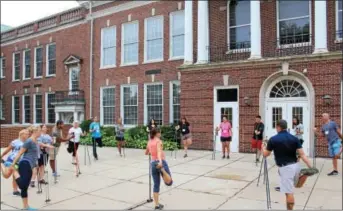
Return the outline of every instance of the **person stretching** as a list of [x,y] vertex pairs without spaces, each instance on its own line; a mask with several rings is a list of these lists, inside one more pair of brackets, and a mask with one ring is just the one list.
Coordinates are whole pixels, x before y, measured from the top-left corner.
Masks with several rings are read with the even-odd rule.
[[116,138],[118,151],[121,157],[122,157],[121,148],[124,147],[125,142],[124,137],[124,130],[125,132],[124,126],[122,122],[122,118],[120,118],[117,120],[117,124],[115,128],[116,134]]
[[[4,166],[4,168],[7,167],[11,166],[16,156],[19,152],[24,143],[29,137],[29,131],[26,129],[24,129],[19,132],[19,138],[12,141],[9,145],[4,151],[1,155],[1,159],[10,152],[11,152],[9,156],[7,157],[6,161],[2,160],[2,162]],[[13,191],[13,195],[18,196],[20,196],[20,192],[18,190],[18,186],[16,182],[14,176],[12,182]]]
[[151,155],[151,172],[154,184],[153,189],[153,196],[155,204],[155,210],[162,210],[164,206],[163,205],[159,203],[159,196],[161,177],[162,177],[164,182],[167,186],[171,186],[173,183],[173,181],[171,177],[171,173],[169,169],[168,165],[165,159],[165,154],[163,150],[163,145],[161,140],[160,139],[161,134],[158,128],[155,129],[152,129],[150,132],[151,138],[148,143],[146,150],[145,155]]
[[232,139],[232,127],[229,121],[228,121],[226,116],[223,116],[222,121],[222,123],[216,129],[217,133],[219,131],[221,131],[221,140],[222,144],[223,160],[225,157],[225,152],[227,149],[227,159],[228,159],[231,157],[229,156],[230,152],[230,143]]
[[181,129],[182,139],[184,147],[184,149],[185,153],[184,158],[188,157],[187,152],[188,148],[192,143],[192,137],[190,131],[190,125],[186,118],[187,117],[183,117],[180,122],[179,125],[176,126],[176,130],[177,130]]

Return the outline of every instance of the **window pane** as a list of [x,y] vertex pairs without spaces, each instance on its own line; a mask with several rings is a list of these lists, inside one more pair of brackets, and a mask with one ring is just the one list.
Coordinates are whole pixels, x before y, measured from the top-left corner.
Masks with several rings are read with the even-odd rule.
[[36,76],[42,76],[43,72],[43,60],[42,56],[43,52],[42,53],[43,48],[37,48],[36,51]]
[[227,119],[231,124],[233,127],[232,122],[233,124],[233,109],[230,107],[226,107],[228,108],[221,108],[221,119],[223,119],[223,117],[226,117]]
[[24,96],[24,122],[26,123],[30,123],[31,119],[31,107],[30,96]]
[[217,102],[237,102],[238,100],[238,90],[236,89],[220,89],[218,90],[217,91]]
[[339,12],[338,13],[338,31],[340,32],[339,35],[340,33],[340,38],[342,38],[342,11],[341,11]]
[[172,14],[172,19],[173,23],[172,28],[173,26],[172,32],[173,36],[179,35],[183,35],[185,30],[184,19],[184,11],[180,12],[176,12]]
[[14,78],[15,80],[19,80],[20,78],[20,54],[18,53],[16,54],[15,55],[15,70],[14,75],[15,73]]
[[246,48],[250,48],[250,25],[248,26],[246,26],[234,28],[230,28],[230,49],[237,49]]
[[124,47],[124,61],[125,65],[127,63],[131,63],[138,62],[138,43],[134,43],[132,44],[125,44]]
[[104,114],[103,119],[103,124],[107,125],[111,124],[115,124],[115,120],[114,117],[115,119],[114,115],[115,109],[114,107],[104,107],[103,110],[104,113],[103,116]]
[[338,10],[342,11],[342,0],[338,0]]
[[298,17],[307,16],[309,15],[309,1],[299,1],[279,0],[279,19],[285,19]]
[[161,125],[162,123],[163,108],[162,97],[163,86],[161,85],[148,85],[147,88],[147,118],[149,119],[154,118],[157,123]]
[[173,39],[172,43],[173,41],[172,48],[173,46],[172,53],[172,54],[174,57],[179,56],[183,56],[184,54],[184,35],[178,35],[180,36],[175,36],[171,39]]
[[103,123],[106,125],[111,124],[115,124],[115,89],[113,88],[106,88],[102,89],[102,99],[103,117]]
[[14,122],[16,123],[20,123],[20,106],[19,97],[17,96],[15,97],[14,98],[14,112],[13,110],[14,114]]
[[102,62],[103,64],[101,65],[106,66],[115,65],[116,59],[116,28],[112,27],[108,28],[103,28],[102,47],[103,47],[102,52],[103,61]]
[[173,122],[176,123],[180,120],[180,85],[176,84],[173,84],[173,103],[172,101],[173,105]]
[[107,48],[103,49],[103,65],[106,66],[113,65],[115,64],[116,56],[116,48],[112,47],[113,48]]
[[309,42],[310,37],[309,34],[309,18],[304,18],[300,19],[285,21],[280,21],[280,27],[279,25],[280,31],[280,44],[289,44],[296,43]]
[[43,104],[42,99],[42,95],[36,95],[35,98],[36,102],[35,103],[35,108],[36,122],[34,123],[42,123],[42,108]]
[[71,75],[72,73],[71,78],[72,91],[73,90],[79,90],[79,71],[77,70],[72,70]]
[[25,52],[25,78],[30,78],[30,71],[31,69],[30,66],[31,68],[30,63],[31,58],[30,54],[30,50],[26,51]]
[[129,23],[123,24],[124,36],[123,35],[124,40],[124,44],[127,44],[134,43],[138,42],[138,23],[136,22],[132,23]]
[[49,64],[48,74],[51,75],[56,73],[56,46],[54,43],[53,45],[49,45],[48,50],[48,63],[49,61],[48,66]]
[[116,46],[116,29],[113,27],[109,28],[104,28],[103,31],[103,48],[107,48]]
[[56,57],[56,46],[54,43],[53,45],[49,45],[48,50],[49,50],[48,54],[49,58],[49,60],[55,59]]
[[250,2],[249,0],[245,0],[241,1],[237,0],[235,1],[230,1],[229,15],[230,17],[230,27],[233,26],[243,25],[246,24],[250,24]]
[[148,18],[147,21],[147,40],[159,39],[162,38],[163,32],[163,28],[162,30],[163,24],[163,18],[161,17],[156,17],[152,18]]
[[48,123],[54,123],[56,122],[55,115],[55,107],[56,106],[52,105],[52,103],[55,99],[55,94],[48,94]]
[[147,42],[147,60],[150,60],[159,59],[163,57],[163,41],[162,39],[158,39],[156,40],[152,40]]
[[273,129],[276,128],[276,125],[278,121],[282,119],[282,107],[273,107],[272,110],[272,123]]

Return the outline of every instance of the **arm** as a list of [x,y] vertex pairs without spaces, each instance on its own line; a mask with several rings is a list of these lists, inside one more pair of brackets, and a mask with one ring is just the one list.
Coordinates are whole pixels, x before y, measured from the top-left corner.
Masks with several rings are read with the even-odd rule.
[[4,151],[1,155],[1,159],[2,158],[11,151],[13,147],[12,147],[11,143]]
[[14,167],[14,166],[18,161],[24,152],[25,153],[27,150],[27,148],[22,147],[15,158],[11,166]]
[[339,127],[337,127],[336,130],[337,133],[342,140],[343,138],[341,131]]
[[271,155],[271,153],[273,150],[272,140],[269,140],[266,147],[265,144],[262,148],[262,153],[264,157],[267,157]]
[[146,148],[145,155],[149,155],[149,151],[148,146]]
[[159,164],[163,165],[162,164],[162,142],[159,142],[157,145],[157,155],[159,162]]
[[300,157],[303,161],[308,167],[309,168],[311,168],[311,166],[310,162],[304,152],[302,148],[298,148],[300,149],[297,149],[297,151]]
[[38,143],[41,148],[44,148],[42,147],[53,149],[54,147],[54,146],[47,144],[42,143]]

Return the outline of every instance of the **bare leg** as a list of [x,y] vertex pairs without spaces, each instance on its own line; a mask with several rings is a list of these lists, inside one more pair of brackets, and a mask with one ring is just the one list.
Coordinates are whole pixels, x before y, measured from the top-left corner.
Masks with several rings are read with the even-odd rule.
[[15,180],[14,175],[12,181],[13,192],[17,192],[18,190],[18,186]]
[[337,165],[338,159],[339,159],[342,152],[342,148],[341,146],[340,151],[333,159],[333,169],[336,171],[338,171],[338,163]]
[[286,194],[286,200],[287,206],[287,210],[293,210],[294,204],[294,195],[292,194]]
[[230,151],[230,143],[232,143],[228,141],[226,146],[227,148],[227,153],[229,157]]
[[52,168],[52,173],[55,173],[56,169],[55,171],[55,161],[54,160],[50,160],[49,162],[50,164],[51,170]]
[[13,171],[13,169],[11,168],[6,168],[2,162],[1,164],[1,171],[3,175],[3,177],[7,179],[8,178],[12,175]]
[[172,179],[168,173],[166,172],[164,168],[161,168],[162,176],[163,179],[165,184],[171,184],[172,180]]
[[117,141],[117,145],[118,151],[121,157],[122,154],[121,153],[121,141]]
[[226,146],[224,145],[226,145],[225,142],[222,142],[222,147],[223,157],[225,157]]
[[188,146],[188,142],[186,138],[183,142],[184,142],[184,147],[185,155],[187,155]]
[[37,174],[38,168],[36,167],[32,169],[32,174],[31,183],[34,183],[37,177]]
[[43,180],[44,176],[44,166],[45,165],[39,167],[39,181]]
[[154,191],[153,196],[155,204],[155,206],[159,206],[159,193],[155,193]]

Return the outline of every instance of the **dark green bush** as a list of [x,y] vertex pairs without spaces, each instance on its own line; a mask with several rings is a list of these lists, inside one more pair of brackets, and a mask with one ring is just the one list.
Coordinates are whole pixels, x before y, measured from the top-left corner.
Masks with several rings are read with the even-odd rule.
[[80,127],[82,130],[83,131],[89,132],[89,127],[92,122],[92,120],[90,119],[88,120],[84,120],[80,125]]

